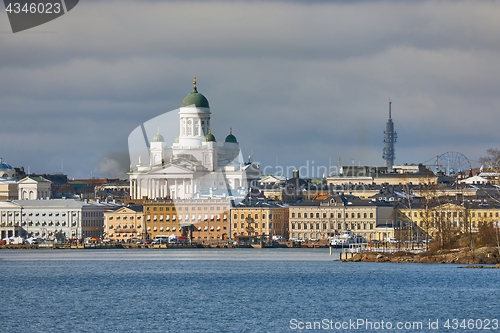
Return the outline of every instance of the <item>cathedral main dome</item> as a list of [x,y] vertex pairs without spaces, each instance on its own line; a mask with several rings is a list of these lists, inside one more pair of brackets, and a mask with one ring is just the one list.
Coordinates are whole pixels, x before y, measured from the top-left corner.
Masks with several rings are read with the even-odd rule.
[[209,108],[209,103],[206,97],[202,94],[197,91],[196,81],[196,77],[194,78],[193,87],[193,91],[186,96],[185,97],[182,101],[181,103],[181,107],[187,107],[193,105],[196,107],[200,108],[201,107],[205,108]]
[[8,164],[4,162],[2,158],[0,158],[0,178],[12,177],[15,175],[15,171],[13,167]]

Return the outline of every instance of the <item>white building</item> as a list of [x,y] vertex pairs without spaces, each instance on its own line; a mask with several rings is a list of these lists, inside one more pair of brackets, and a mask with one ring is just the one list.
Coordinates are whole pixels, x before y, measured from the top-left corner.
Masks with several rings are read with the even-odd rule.
[[104,212],[108,210],[116,208],[117,204],[99,203],[89,203],[73,200],[56,199],[52,200],[22,200],[4,201],[0,202],[0,226],[1,238],[12,237],[38,237],[50,239],[57,233],[61,233],[67,238],[74,238],[81,239],[87,237],[102,237],[104,229]]
[[[193,91],[184,98],[178,113],[178,127],[174,130],[177,136],[173,143],[167,143],[160,132],[160,128],[168,128],[169,124],[163,123],[157,117],[133,132],[129,138],[129,149],[131,149],[131,162],[136,156],[138,163],[130,168],[130,194],[133,200],[145,197],[152,199],[157,198],[189,199],[221,196],[225,197],[244,196],[247,192],[248,186],[258,182],[260,171],[257,166],[250,163],[244,163],[237,139],[231,129],[223,142],[218,142],[210,129],[210,117],[211,113],[208,101],[205,96],[198,92],[195,77]],[[148,154],[132,153],[131,145],[140,145],[142,134],[146,137],[146,128],[151,128],[154,121],[158,129],[151,142],[142,147]],[[142,163],[141,159],[148,155],[149,162]],[[175,122],[174,118],[169,117],[170,122]],[[138,135],[132,140],[134,132]],[[171,112],[168,116],[175,116]]]
[[52,197],[51,188],[51,181],[48,180],[40,176],[35,177],[27,176],[18,182],[18,198],[21,200],[26,200],[49,199]]

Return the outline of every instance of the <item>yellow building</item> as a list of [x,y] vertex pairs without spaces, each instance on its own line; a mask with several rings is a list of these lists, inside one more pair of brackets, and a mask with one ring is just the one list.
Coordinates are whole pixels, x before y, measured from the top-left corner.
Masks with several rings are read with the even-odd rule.
[[123,206],[111,211],[104,212],[104,237],[114,242],[125,242],[130,241],[133,239],[146,239],[146,233],[144,220],[143,207],[141,206]]
[[18,185],[16,181],[14,180],[0,180],[0,200],[17,200],[18,198]]
[[248,236],[264,237],[270,240],[274,236],[280,236],[285,239],[288,239],[288,229],[289,211],[288,206],[278,204],[268,201],[259,200],[253,203],[246,201],[231,209],[231,237]]
[[199,243],[212,244],[225,241],[229,238],[229,222],[230,200],[226,199],[186,199],[180,200],[160,199],[158,200],[144,200],[144,207],[146,226],[146,230],[149,238],[154,238],[159,235],[164,235],[169,236],[173,234],[180,236],[189,238],[191,241]]
[[182,220],[181,224],[184,228],[186,234],[182,236],[189,237],[194,242],[209,245],[220,245],[225,244],[230,237],[230,215],[231,201],[227,199],[187,199],[176,201],[178,217],[178,220]]
[[294,239],[315,240],[326,240],[332,236],[341,234],[345,231],[351,230],[356,234],[364,237],[367,241],[374,240],[383,240],[393,236],[394,211],[391,204],[383,202],[363,200],[357,198],[338,195],[333,195],[321,201],[314,201],[304,202],[290,206],[290,219],[289,223],[290,237]]
[[441,204],[426,205],[421,203],[414,203],[410,206],[401,204],[397,206],[397,210],[403,218],[410,220],[424,232],[428,233],[431,238],[437,237],[440,232],[452,231],[454,234],[465,233],[470,231],[477,232],[479,227],[485,224],[489,225],[496,223],[500,220],[500,206],[486,202],[483,200],[475,199],[477,200],[467,200],[460,204],[452,203],[448,202]]
[[182,235],[181,226],[180,222],[177,216],[176,206],[173,200],[169,199],[161,199],[157,200],[144,200],[144,207],[145,229],[149,239],[153,239],[157,236],[162,235],[169,236],[173,234],[180,236]]

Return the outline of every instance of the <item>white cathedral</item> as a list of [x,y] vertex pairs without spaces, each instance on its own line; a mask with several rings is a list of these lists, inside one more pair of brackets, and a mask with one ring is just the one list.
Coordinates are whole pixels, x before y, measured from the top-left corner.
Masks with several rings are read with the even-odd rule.
[[[139,199],[145,197],[150,199],[161,198],[185,199],[224,198],[242,198],[247,194],[250,187],[257,185],[261,173],[258,166],[249,161],[244,163],[238,142],[231,129],[224,142],[217,142],[210,129],[210,110],[209,103],[206,97],[197,91],[196,80],[195,76],[193,91],[182,100],[179,112],[179,129],[177,137],[172,145],[168,146],[160,132],[161,127],[169,127],[161,123],[156,124],[158,129],[148,147],[149,163],[142,163],[140,154],[136,165],[131,164],[129,173],[130,179],[130,194],[132,199]],[[146,138],[143,126],[142,130]],[[133,157],[131,152],[131,162]]]

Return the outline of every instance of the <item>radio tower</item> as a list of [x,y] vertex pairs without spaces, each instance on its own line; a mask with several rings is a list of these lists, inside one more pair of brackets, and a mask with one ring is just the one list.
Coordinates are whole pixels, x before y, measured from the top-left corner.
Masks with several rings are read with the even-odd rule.
[[392,172],[393,165],[395,157],[395,150],[394,145],[397,140],[397,134],[394,130],[394,124],[392,120],[391,113],[391,106],[392,102],[389,100],[389,118],[386,124],[386,130],[384,131],[385,137],[384,139],[385,147],[383,150],[383,159],[386,160],[386,164],[388,172]]

